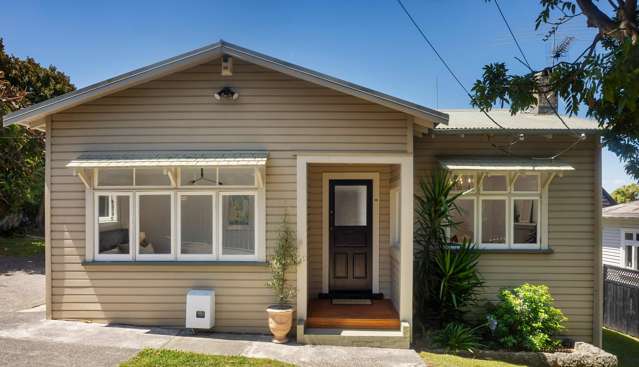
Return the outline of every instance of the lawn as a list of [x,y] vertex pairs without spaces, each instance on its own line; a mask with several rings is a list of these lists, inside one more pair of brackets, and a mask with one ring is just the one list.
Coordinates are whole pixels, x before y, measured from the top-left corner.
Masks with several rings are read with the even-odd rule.
[[498,361],[483,360],[463,357],[447,354],[439,354],[427,352],[421,352],[420,357],[425,361],[428,366],[439,367],[524,367],[526,366]]
[[265,359],[259,359],[237,356],[228,356],[208,355],[170,350],[144,349],[133,358],[121,364],[120,367],[216,367],[220,366],[241,367],[293,367],[293,365],[273,360]]
[[632,367],[639,366],[639,339],[634,338],[618,332],[603,328],[603,349],[610,353],[614,354],[618,357],[619,363],[618,367]]
[[0,256],[8,256],[25,257],[37,255],[43,253],[45,249],[44,241],[42,237],[27,235],[12,235],[14,236],[0,237]]

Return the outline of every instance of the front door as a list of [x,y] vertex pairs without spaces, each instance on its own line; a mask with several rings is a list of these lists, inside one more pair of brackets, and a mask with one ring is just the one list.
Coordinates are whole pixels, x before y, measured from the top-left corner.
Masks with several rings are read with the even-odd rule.
[[329,262],[330,266],[329,285],[331,293],[352,292],[371,293],[372,287],[372,180],[329,180]]

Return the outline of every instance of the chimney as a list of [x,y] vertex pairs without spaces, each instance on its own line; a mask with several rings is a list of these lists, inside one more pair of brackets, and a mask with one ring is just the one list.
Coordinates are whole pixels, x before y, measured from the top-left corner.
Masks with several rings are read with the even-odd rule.
[[537,99],[537,104],[529,108],[526,112],[539,115],[552,114],[558,105],[558,97],[555,91],[550,90],[550,79],[549,71],[544,70],[536,74],[537,81],[539,89],[535,92],[535,96]]

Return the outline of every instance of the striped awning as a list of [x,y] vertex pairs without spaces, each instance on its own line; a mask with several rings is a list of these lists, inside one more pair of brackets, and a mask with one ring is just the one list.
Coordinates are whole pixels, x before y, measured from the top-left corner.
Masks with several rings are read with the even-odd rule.
[[67,167],[80,168],[121,167],[161,167],[184,166],[261,166],[265,165],[268,157],[268,153],[264,151],[163,151],[161,152],[106,152],[86,153],[81,155],[67,164]]
[[542,159],[511,157],[482,157],[460,156],[452,156],[450,157],[438,157],[439,162],[442,167],[454,171],[543,171],[547,172],[558,171],[573,171],[574,167],[557,159]]

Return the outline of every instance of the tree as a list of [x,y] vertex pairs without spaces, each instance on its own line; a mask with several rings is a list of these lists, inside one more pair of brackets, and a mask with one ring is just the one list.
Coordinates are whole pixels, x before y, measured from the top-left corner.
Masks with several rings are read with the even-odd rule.
[[[15,125],[0,129],[0,220],[12,216],[18,219],[24,215],[33,222],[42,211],[44,180],[44,134],[38,131]],[[3,41],[0,37],[0,117],[7,113],[48,99],[68,92],[75,89],[68,76],[57,70],[54,66],[44,67],[31,58],[22,59],[6,53]]]
[[620,204],[632,201],[639,200],[639,185],[634,183],[628,184],[623,186],[616,189],[612,192],[612,196],[617,203]]
[[[471,104],[487,112],[496,104],[508,104],[513,114],[524,111],[537,103],[536,93],[547,96],[549,92],[556,92],[565,103],[565,112],[573,116],[584,109],[586,116],[595,118],[604,130],[603,143],[625,163],[626,172],[635,178],[639,178],[639,15],[637,8],[637,0],[610,0],[606,2],[589,0],[539,0],[541,10],[536,19],[535,28],[549,27],[543,41],[547,41],[563,26],[571,22],[584,21],[588,27],[595,28],[597,32],[592,41],[573,61],[564,61],[539,69],[533,68],[522,56],[519,60],[529,70],[522,74],[511,74],[505,63],[499,62],[484,66],[482,78],[474,83]],[[557,59],[567,51],[567,44],[556,49]],[[548,77],[543,79],[539,78],[540,73]]]

